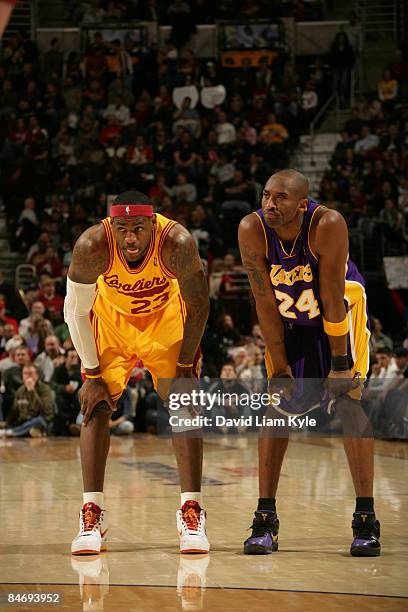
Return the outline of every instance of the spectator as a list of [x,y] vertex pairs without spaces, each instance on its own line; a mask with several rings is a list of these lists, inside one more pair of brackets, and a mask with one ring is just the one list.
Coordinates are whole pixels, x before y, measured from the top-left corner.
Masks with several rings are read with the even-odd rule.
[[6,421],[2,423],[4,428],[0,430],[0,437],[20,437],[28,434],[32,437],[40,437],[50,432],[52,426],[54,414],[54,399],[53,394],[48,385],[39,381],[39,375],[37,369],[32,365],[27,365],[23,367],[23,383],[16,392],[11,410]]
[[215,129],[217,136],[217,143],[222,146],[230,145],[234,143],[236,139],[236,129],[234,125],[228,121],[227,115],[224,111],[220,111],[218,115],[218,121],[215,127]]
[[51,381],[56,367],[64,363],[64,351],[61,349],[59,341],[57,337],[53,335],[46,337],[44,344],[45,346],[44,351],[39,354],[35,359],[34,364],[38,369],[44,381],[48,383]]
[[183,99],[181,109],[176,110],[173,114],[173,133],[176,134],[179,127],[188,131],[191,135],[191,136],[196,138],[199,136],[200,126],[200,116],[197,110],[191,107],[191,97],[187,97]]
[[266,146],[268,151],[274,151],[278,154],[283,151],[283,144],[289,139],[289,133],[285,126],[277,121],[276,116],[272,112],[268,116],[266,124],[262,126],[262,130],[258,140]]
[[383,327],[381,322],[378,318],[372,317],[371,320],[371,329],[370,346],[370,350],[371,354],[376,353],[380,348],[385,347],[392,351],[393,347],[393,343],[390,337],[383,333]]
[[39,275],[44,272],[46,272],[54,278],[60,277],[62,273],[62,264],[60,260],[59,256],[56,250],[53,246],[49,245],[45,249],[43,261],[39,264],[37,264],[37,274]]
[[296,117],[298,113],[299,94],[299,90],[297,86],[297,76],[292,64],[286,63],[283,76],[279,86],[272,86],[271,91],[274,102],[274,113],[280,118],[284,115]]
[[188,173],[190,177],[195,176],[198,168],[198,164],[199,160],[195,146],[192,140],[191,134],[187,130],[183,130],[179,139],[175,142],[173,155],[175,164],[175,168],[177,172],[181,172]]
[[35,356],[44,350],[44,346],[45,338],[53,334],[53,328],[50,321],[40,315],[33,315],[29,331],[25,338],[26,344],[30,351]]
[[398,84],[397,80],[393,78],[389,69],[385,69],[383,75],[382,79],[378,83],[378,94],[379,98],[383,103],[387,109],[392,110],[393,107],[398,95]]
[[15,314],[17,311],[21,302],[18,298],[17,293],[15,288],[6,278],[4,272],[0,270],[0,300],[2,296],[10,312]]
[[399,370],[392,352],[388,347],[378,348],[376,355],[376,360],[380,367],[381,368],[378,377],[382,381],[381,388],[383,392],[388,388],[392,381],[398,374]]
[[[46,248],[51,242],[50,236],[48,232],[41,232],[35,244],[32,245],[29,250],[26,259],[27,263],[31,264],[36,266],[36,265],[44,260],[44,255]],[[34,257],[40,255],[40,257]]]
[[69,429],[70,425],[75,423],[80,410],[78,395],[78,391],[82,385],[82,381],[79,358],[75,349],[67,350],[64,362],[55,367],[50,384],[55,393],[56,405],[56,411],[54,427],[54,431],[56,435],[67,435],[70,431]]
[[114,104],[109,104],[105,112],[105,116],[115,116],[119,122],[121,126],[128,126],[130,119],[130,111],[128,106],[124,104],[123,96],[119,94],[116,97]]
[[340,108],[344,109],[348,107],[348,103],[350,94],[350,83],[351,71],[354,65],[355,59],[354,53],[348,39],[347,34],[343,32],[339,32],[336,36],[331,47],[330,56],[330,62],[333,72],[333,89],[338,93],[340,104]]
[[16,330],[14,325],[10,323],[3,323],[1,327],[0,323],[0,329],[2,332],[0,339],[0,359],[5,356],[6,350],[6,346],[7,342],[13,338],[16,334]]
[[6,302],[4,296],[0,294],[0,325],[11,325],[15,334],[19,333],[18,332],[18,324],[16,319],[6,314]]
[[235,165],[229,158],[226,152],[220,152],[219,157],[211,167],[210,169],[210,173],[215,176],[218,183],[224,184],[233,179],[235,171]]
[[[247,396],[249,392],[247,387],[243,383],[237,379],[237,374],[233,362],[227,362],[222,367],[220,373],[220,379],[212,384],[208,390],[208,394],[220,394],[222,401],[213,407],[210,414],[214,424],[216,417],[232,418],[247,417],[251,415],[251,409],[248,403],[239,401],[243,395]],[[231,434],[244,433],[249,427],[240,425],[234,426],[221,425],[213,427],[214,433]]]
[[14,365],[5,372],[3,376],[4,390],[4,407],[5,413],[12,406],[17,389],[23,384],[23,379],[22,375],[23,371],[23,367],[31,363],[31,357],[28,348],[21,345],[15,348],[13,357]]
[[370,151],[378,147],[379,143],[379,137],[375,134],[371,133],[369,126],[363,126],[360,139],[355,143],[354,150],[356,154],[364,155]]
[[252,327],[250,337],[249,335],[248,341],[261,349],[262,353],[266,352],[265,351],[265,343],[263,335],[260,327],[259,324],[254,324]]
[[4,377],[4,374],[9,370],[15,366],[15,353],[17,349],[23,345],[24,341],[20,336],[16,335],[9,340],[7,342],[5,346],[7,356],[3,357],[0,361],[0,377]]
[[402,347],[395,350],[395,361],[399,369],[399,375],[389,387],[385,395],[383,408],[382,415],[385,422],[385,428],[386,432],[389,437],[407,439],[408,435],[408,350]]
[[57,82],[61,81],[63,70],[63,54],[60,48],[60,40],[57,38],[52,38],[50,44],[50,49],[45,53],[44,58],[44,71],[48,78]]
[[241,339],[241,335],[239,331],[234,327],[234,323],[232,318],[229,314],[224,314],[221,318],[218,325],[218,339],[220,346],[228,348],[237,345]]
[[171,195],[176,198],[179,202],[183,193],[188,203],[195,202],[197,197],[197,190],[194,184],[188,181],[187,175],[179,171],[176,178],[176,184],[171,191]]
[[17,245],[19,250],[25,250],[35,243],[39,230],[39,223],[36,212],[36,204],[34,198],[30,197],[24,201],[24,208],[18,219],[16,231],[16,235]]
[[55,280],[50,277],[46,277],[41,283],[41,288],[37,299],[43,304],[49,314],[50,322],[60,322],[62,318],[62,311],[64,300],[62,296],[57,294],[55,290]]
[[385,200],[384,208],[380,211],[379,220],[383,223],[384,236],[392,242],[397,242],[401,240],[405,240],[405,226],[404,217],[401,212],[397,208],[395,202],[390,198]]

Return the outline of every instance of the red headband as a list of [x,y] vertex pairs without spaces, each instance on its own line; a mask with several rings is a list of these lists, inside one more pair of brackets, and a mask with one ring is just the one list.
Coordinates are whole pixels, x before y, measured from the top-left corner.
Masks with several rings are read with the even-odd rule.
[[149,217],[153,215],[153,206],[150,204],[140,204],[130,203],[128,204],[115,204],[111,206],[110,213],[110,217],[119,217],[140,216],[144,216]]

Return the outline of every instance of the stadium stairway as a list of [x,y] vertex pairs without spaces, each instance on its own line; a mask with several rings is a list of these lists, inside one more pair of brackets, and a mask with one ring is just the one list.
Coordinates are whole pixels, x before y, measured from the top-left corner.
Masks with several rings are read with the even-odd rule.
[[30,0],[19,0],[16,5],[11,16],[7,27],[4,33],[3,39],[8,40],[19,31],[23,30],[32,34],[34,30],[35,12],[34,3]]
[[321,179],[326,169],[329,165],[330,159],[336,145],[340,138],[338,133],[322,133],[315,136],[313,149],[310,135],[305,135],[301,136],[299,145],[291,161],[291,166],[295,168],[306,175],[310,183],[310,194],[314,197],[318,196]]

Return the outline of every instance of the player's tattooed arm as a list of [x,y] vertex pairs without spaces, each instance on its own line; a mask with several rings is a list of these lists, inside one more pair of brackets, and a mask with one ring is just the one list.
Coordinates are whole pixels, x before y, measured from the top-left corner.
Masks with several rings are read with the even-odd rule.
[[95,283],[99,275],[103,273],[107,268],[109,264],[109,250],[105,231],[102,224],[88,228],[78,239],[74,246],[72,258],[68,273],[69,278],[73,281],[79,283],[90,284]]
[[288,367],[286,352],[284,342],[284,327],[278,309],[276,299],[270,278],[268,262],[265,253],[265,238],[258,218],[253,213],[243,218],[239,226],[238,239],[242,262],[248,276],[252,292],[255,299],[258,318],[269,353],[273,362],[275,374],[285,372]]
[[179,362],[184,363],[192,363],[202,338],[209,313],[209,298],[207,281],[195,241],[189,232],[180,225],[176,225],[170,230],[163,247],[163,259],[166,266],[176,277],[179,284],[182,297],[186,305],[187,313],[182,346],[180,351]]
[[[346,310],[344,301],[345,289],[345,273],[348,256],[348,230],[344,219],[337,211],[327,210],[317,220],[312,236],[312,246],[319,259],[319,292],[324,318],[328,321],[336,323],[344,320],[346,316]],[[342,336],[328,336],[332,355],[347,355],[347,334]]]

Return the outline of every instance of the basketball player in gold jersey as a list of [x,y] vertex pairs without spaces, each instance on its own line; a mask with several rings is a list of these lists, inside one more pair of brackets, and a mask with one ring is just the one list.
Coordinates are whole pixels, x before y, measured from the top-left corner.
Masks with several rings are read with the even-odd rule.
[[[64,313],[74,345],[80,355],[86,379],[80,393],[81,409],[84,416],[80,445],[84,492],[83,505],[80,515],[80,530],[71,547],[72,554],[97,554],[106,547],[107,517],[104,507],[103,490],[105,468],[109,447],[109,420],[117,402],[126,386],[136,361],[140,358],[151,374],[159,397],[166,399],[171,379],[196,377],[200,343],[209,312],[207,283],[195,242],[189,232],[179,224],[153,212],[151,202],[143,193],[128,191],[118,196],[111,207],[110,216],[84,232],[76,242],[68,275]],[[209,546],[205,531],[205,514],[201,506],[202,436],[198,431],[186,433],[187,427],[172,436],[180,476],[181,506],[177,518],[181,552],[208,552]]]

